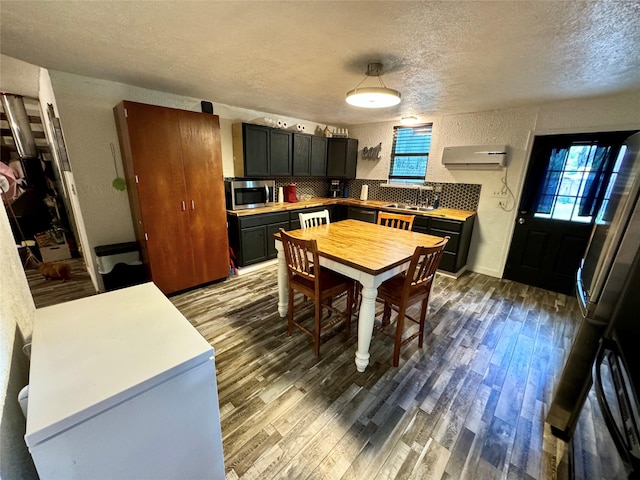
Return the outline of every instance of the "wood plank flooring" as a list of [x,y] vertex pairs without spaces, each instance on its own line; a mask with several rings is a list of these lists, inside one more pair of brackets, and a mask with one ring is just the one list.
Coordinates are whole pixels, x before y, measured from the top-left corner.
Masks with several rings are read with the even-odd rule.
[[[287,337],[285,320],[277,314],[276,266],[269,267],[172,297],[172,301],[215,348],[225,464],[228,479],[446,479],[556,479],[556,466],[567,445],[553,437],[544,421],[554,386],[578,324],[579,313],[575,299],[517,283],[468,272],[457,280],[438,275],[432,294],[424,349],[417,349],[417,341],[402,352],[399,368],[392,368],[392,340],[382,335],[373,335],[369,368],[362,374],[355,369],[356,330],[354,322],[350,339],[341,331],[327,331],[319,359],[313,357],[311,339],[299,330]],[[89,280],[75,270],[71,283],[44,281],[30,271],[27,275],[38,307],[94,293]]]
[[69,264],[71,268],[71,279],[65,283],[61,280],[46,280],[36,269],[27,269],[25,272],[36,308],[40,308],[77,299],[82,298],[96,294],[96,292],[82,258],[64,260],[63,263]]
[[417,349],[417,342],[403,351],[399,368],[392,368],[392,339],[376,334],[372,340],[370,365],[363,374],[355,369],[356,329],[349,339],[342,331],[328,332],[318,360],[313,356],[310,338],[298,331],[287,337],[285,320],[277,314],[276,267],[270,267],[176,296],[170,299],[215,348],[227,479],[315,478],[321,479],[552,479],[565,444],[551,435],[544,421],[554,386],[575,331],[579,316],[576,299],[516,283],[469,272],[457,280],[438,275],[432,294],[424,350]]

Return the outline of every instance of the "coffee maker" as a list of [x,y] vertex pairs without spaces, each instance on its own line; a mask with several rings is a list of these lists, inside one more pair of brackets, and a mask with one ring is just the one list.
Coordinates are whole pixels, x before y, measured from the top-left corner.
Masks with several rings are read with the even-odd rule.
[[344,188],[343,182],[340,180],[331,180],[330,186],[329,193],[330,198],[339,198],[343,196]]

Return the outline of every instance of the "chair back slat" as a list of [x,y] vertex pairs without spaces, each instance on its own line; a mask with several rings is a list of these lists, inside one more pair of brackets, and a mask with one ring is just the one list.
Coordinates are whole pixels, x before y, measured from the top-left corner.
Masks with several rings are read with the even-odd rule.
[[445,237],[441,242],[431,247],[417,247],[412,258],[412,260],[406,275],[405,288],[408,292],[408,287],[423,285],[429,287],[434,277],[449,237]]
[[378,212],[377,223],[380,225],[387,226],[393,228],[407,230],[411,230],[415,217],[414,215],[399,214],[395,214],[386,212]]
[[299,218],[301,226],[303,229],[330,223],[329,211],[325,209],[321,211],[316,212],[304,213],[299,213]]
[[288,269],[289,278],[296,274],[307,278],[314,282],[316,278],[314,271],[314,266],[319,264],[317,249],[317,244],[316,240],[305,240],[296,238],[289,235],[282,229],[280,229],[280,235],[283,246],[286,262]]

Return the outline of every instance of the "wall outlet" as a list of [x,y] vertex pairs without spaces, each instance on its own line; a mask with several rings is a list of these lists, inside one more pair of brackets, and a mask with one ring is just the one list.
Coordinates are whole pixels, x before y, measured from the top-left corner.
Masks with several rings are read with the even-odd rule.
[[441,193],[442,191],[442,187],[443,189],[442,185],[435,185],[434,188],[434,192],[437,193]]

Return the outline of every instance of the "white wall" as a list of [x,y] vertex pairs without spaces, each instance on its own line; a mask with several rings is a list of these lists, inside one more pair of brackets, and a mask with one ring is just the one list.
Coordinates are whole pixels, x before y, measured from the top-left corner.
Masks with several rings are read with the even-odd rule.
[[55,136],[54,127],[48,117],[48,104],[52,104],[55,116],[59,118],[59,114],[48,70],[41,68],[39,71],[39,92],[38,96],[40,102],[45,132],[50,145],[55,167],[58,171],[60,179],[63,183],[62,187],[71,209],[72,219],[75,224],[75,228],[74,232],[79,238],[76,239],[81,247],[81,251],[89,274],[96,291],[100,288],[99,276],[91,259],[91,252],[87,247],[89,243],[86,231],[86,228],[76,188],[74,175],[72,171],[65,171],[61,170],[61,161],[57,150],[54,145],[55,143]]
[[0,88],[3,92],[32,97],[37,99],[39,88],[39,67],[5,55],[0,55]]
[[[111,183],[117,174],[109,144],[115,145],[117,172],[122,177],[123,170],[113,110],[120,101],[125,100],[195,111],[201,111],[200,100],[108,81],[74,75],[62,72],[49,71],[74,175],[86,227],[88,248],[92,254],[95,246],[135,240],[127,192],[121,192],[112,188]],[[229,177],[234,175],[231,124],[239,122],[256,122],[266,117],[285,120],[289,125],[304,124],[307,132],[312,133],[321,126],[312,122],[214,103],[214,113],[220,117],[223,166],[223,175]],[[92,257],[93,268],[97,268]]]
[[[17,393],[28,381],[28,359],[22,352],[23,339],[31,334],[33,317],[35,308],[8,219],[6,210],[3,205],[0,209],[0,383],[2,390],[0,402],[0,478],[36,478],[32,462],[22,438],[25,432],[25,421],[17,401]],[[38,67],[3,55],[0,59],[0,90],[10,93],[33,97],[38,97]]]
[[[425,180],[433,182],[455,182],[481,184],[482,188],[469,256],[468,265],[471,270],[500,278],[504,269],[517,212],[514,207],[510,212],[498,207],[498,199],[492,197],[493,192],[500,189],[505,175],[509,186],[514,193],[515,201],[510,201],[508,207],[517,206],[534,136],[544,134],[640,129],[640,94],[635,93],[584,100],[565,101],[519,108],[434,117],[423,117],[424,122],[433,122],[432,148]],[[499,171],[448,170],[441,165],[442,149],[448,146],[506,144],[510,147],[507,169]],[[372,147],[382,142],[381,160],[376,161],[359,159],[357,177],[362,179],[385,180],[388,175],[394,123],[350,126],[350,134],[359,140],[359,147]]]
[[5,208],[0,208],[0,263],[2,270],[0,277],[0,385],[2,389],[0,400],[0,461],[0,478],[35,478],[33,465],[23,439],[26,424],[17,400],[17,393],[28,383],[28,359],[22,352],[23,339],[31,334],[35,306],[29,289],[11,230]]

